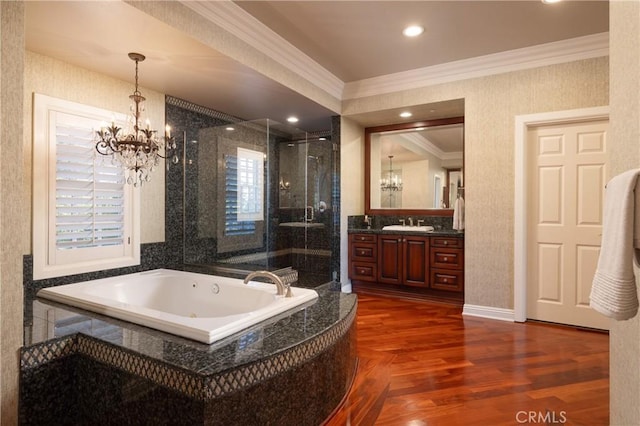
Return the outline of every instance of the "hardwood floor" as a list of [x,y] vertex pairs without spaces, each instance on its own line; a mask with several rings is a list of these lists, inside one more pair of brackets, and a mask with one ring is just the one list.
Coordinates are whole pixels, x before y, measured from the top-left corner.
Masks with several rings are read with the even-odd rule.
[[362,425],[385,425],[428,426],[547,424],[607,425],[609,418],[609,355],[607,334],[535,323],[513,323],[461,315],[461,308],[448,305],[364,295],[359,295],[357,323],[357,337],[359,364],[356,379],[344,405],[325,426]]

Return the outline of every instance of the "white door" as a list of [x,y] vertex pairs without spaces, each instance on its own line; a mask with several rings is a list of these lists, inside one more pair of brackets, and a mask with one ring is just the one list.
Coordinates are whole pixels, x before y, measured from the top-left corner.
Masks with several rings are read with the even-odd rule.
[[536,127],[529,130],[527,142],[529,163],[527,201],[528,220],[527,302],[527,318],[557,323],[602,329],[608,329],[609,320],[589,307],[589,297],[600,249],[604,188],[608,178],[607,130],[609,121],[598,121]]

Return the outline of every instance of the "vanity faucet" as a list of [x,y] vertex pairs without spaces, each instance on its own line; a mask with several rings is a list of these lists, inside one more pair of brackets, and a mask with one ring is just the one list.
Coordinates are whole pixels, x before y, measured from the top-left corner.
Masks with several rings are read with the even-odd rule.
[[402,226],[406,226],[405,224],[405,220],[403,219],[399,219],[399,223],[400,222]]
[[244,279],[244,283],[246,284],[254,278],[259,277],[269,278],[276,286],[277,290],[277,295],[285,295],[285,297],[292,297],[292,291],[291,293],[290,283],[285,284],[285,283],[281,277],[272,272],[264,270],[260,270],[249,273]]
[[413,226],[413,220],[410,216],[408,219],[409,223],[409,226]]
[[420,226],[424,224],[425,220],[419,219],[417,222],[417,226]]

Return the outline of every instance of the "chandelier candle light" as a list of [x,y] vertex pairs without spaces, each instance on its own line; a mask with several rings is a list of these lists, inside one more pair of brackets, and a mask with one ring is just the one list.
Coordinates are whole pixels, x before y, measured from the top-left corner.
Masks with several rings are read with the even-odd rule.
[[393,155],[389,155],[389,177],[380,180],[381,191],[402,191],[402,179],[398,175],[394,175],[393,172],[392,161]]
[[[96,149],[99,154],[112,157],[112,159],[130,172],[126,182],[135,186],[141,186],[143,182],[150,182],[150,174],[159,163],[159,158],[166,159],[167,150],[176,148],[175,140],[171,136],[171,130],[169,126],[165,127],[164,137],[158,138],[155,130],[151,130],[149,120],[143,125],[142,114],[144,110],[144,98],[138,88],[138,63],[145,60],[145,56],[138,53],[128,53],[129,58],[135,62],[135,91],[129,97],[132,101],[129,123],[132,127],[132,131],[127,134],[120,134],[122,129],[112,122],[110,126],[105,126],[96,132],[97,138]],[[164,149],[165,157],[160,153]]]

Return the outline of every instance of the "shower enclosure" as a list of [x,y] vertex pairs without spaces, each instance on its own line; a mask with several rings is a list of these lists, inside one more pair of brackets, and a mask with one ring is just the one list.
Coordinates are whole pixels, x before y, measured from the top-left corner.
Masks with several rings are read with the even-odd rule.
[[183,151],[184,235],[183,244],[184,263],[213,269],[221,268],[242,273],[259,269],[276,270],[292,266],[299,274],[299,286],[314,286],[330,281],[335,275],[332,270],[334,214],[332,196],[334,192],[335,153],[328,131],[326,136],[311,135],[298,129],[269,120],[257,120],[196,129],[184,133]]

